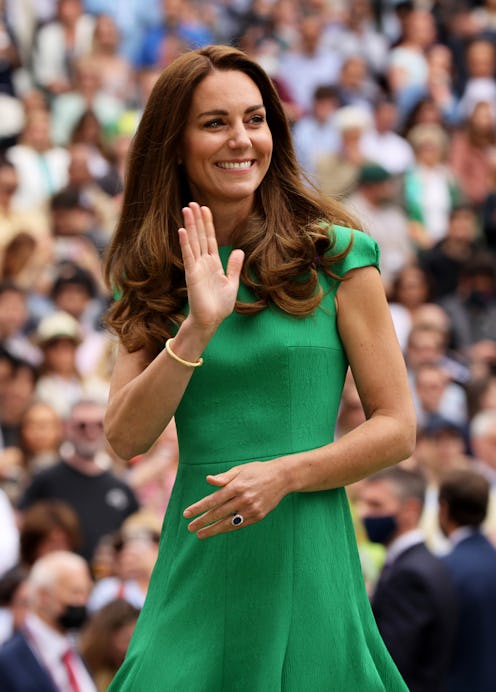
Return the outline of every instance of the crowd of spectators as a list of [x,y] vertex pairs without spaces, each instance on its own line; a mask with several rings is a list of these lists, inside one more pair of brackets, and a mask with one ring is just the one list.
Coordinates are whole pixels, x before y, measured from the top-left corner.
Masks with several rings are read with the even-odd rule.
[[[447,540],[437,521],[437,493],[446,470],[472,469],[488,478],[492,498],[483,531],[496,545],[496,2],[489,0],[173,0],[0,0],[0,517],[0,640],[6,640],[22,619],[26,580],[33,565],[50,551],[78,552],[88,562],[94,584],[87,604],[93,616],[81,640],[99,690],[105,689],[124,652],[103,653],[104,628],[129,634],[144,597],[177,464],[177,446],[173,423],[147,454],[129,461],[117,458],[103,438],[102,424],[116,344],[102,322],[112,296],[102,279],[102,259],[119,213],[128,151],[146,99],[162,69],[184,51],[214,42],[238,45],[267,70],[277,88],[291,124],[297,156],[309,184],[341,199],[381,247],[381,273],[397,334],[405,356],[419,423],[417,450],[404,466],[423,473],[427,487],[422,519],[428,548],[439,555],[447,551]],[[359,423],[363,414],[351,380],[346,384],[337,435]],[[375,556],[368,567],[366,549],[363,554],[365,576],[373,582]],[[349,489],[352,503],[361,490]]]

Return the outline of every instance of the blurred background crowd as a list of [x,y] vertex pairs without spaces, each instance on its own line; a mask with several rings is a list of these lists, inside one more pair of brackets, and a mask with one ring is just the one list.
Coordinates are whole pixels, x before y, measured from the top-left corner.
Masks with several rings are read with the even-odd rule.
[[[400,466],[407,476],[364,481],[349,489],[364,573],[373,601],[394,543],[403,533],[423,545],[436,562],[447,568],[455,531],[484,536],[494,586],[480,589],[479,596],[496,621],[496,397],[496,0],[203,0],[0,0],[0,525],[0,641],[51,614],[56,631],[78,630],[78,645],[97,690],[105,690],[125,652],[157,554],[160,529],[176,471],[177,446],[173,422],[149,452],[129,461],[118,459],[105,442],[102,425],[116,345],[102,321],[111,297],[102,279],[102,259],[119,212],[127,154],[146,99],[162,69],[183,51],[212,43],[236,44],[262,65],[272,77],[291,123],[297,155],[308,182],[344,202],[381,246],[381,274],[408,371],[418,417],[418,443],[414,455]],[[345,386],[336,435],[343,435],[365,417],[351,376]],[[496,689],[496,668],[491,686],[456,687],[452,679],[454,641],[444,633],[445,651],[435,654],[451,689]],[[401,671],[430,669],[416,649],[394,653]],[[85,606],[90,617],[61,626],[60,619],[66,606]],[[416,619],[405,611],[408,584],[399,593],[395,624]],[[71,568],[82,588],[70,596],[61,589]],[[439,690],[438,677],[425,684],[409,678],[410,689]],[[389,529],[375,534],[370,528],[372,517],[391,520]],[[486,644],[496,645],[496,623],[482,629]],[[72,690],[62,670],[52,674],[60,690]],[[433,604],[428,622],[417,625],[423,636],[437,616]],[[47,593],[55,594],[58,605],[46,606]],[[464,622],[459,587],[456,606]],[[457,514],[461,502],[473,512]]]

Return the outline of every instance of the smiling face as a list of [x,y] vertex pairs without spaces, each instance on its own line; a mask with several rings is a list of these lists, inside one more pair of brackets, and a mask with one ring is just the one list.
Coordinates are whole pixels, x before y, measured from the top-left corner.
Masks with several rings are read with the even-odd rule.
[[246,205],[247,213],[252,209],[255,192],[269,168],[272,151],[272,136],[266,120],[266,114],[260,91],[252,79],[242,72],[232,70],[212,72],[199,84],[194,93],[183,137],[180,155],[194,200],[211,208],[215,212],[216,206],[233,203]]

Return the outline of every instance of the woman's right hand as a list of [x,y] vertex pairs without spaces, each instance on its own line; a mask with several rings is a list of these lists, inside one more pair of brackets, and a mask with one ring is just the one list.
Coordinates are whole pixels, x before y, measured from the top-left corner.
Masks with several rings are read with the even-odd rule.
[[193,202],[183,209],[184,227],[179,229],[179,236],[185,272],[189,306],[189,317],[197,326],[208,331],[215,331],[224,318],[232,313],[238,292],[240,274],[244,258],[243,250],[236,249],[231,252],[225,273],[220,259],[211,211],[208,207]]

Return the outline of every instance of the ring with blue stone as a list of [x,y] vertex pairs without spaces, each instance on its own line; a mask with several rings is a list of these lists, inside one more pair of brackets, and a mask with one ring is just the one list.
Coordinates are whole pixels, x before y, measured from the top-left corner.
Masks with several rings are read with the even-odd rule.
[[236,527],[240,526],[244,521],[244,520],[243,516],[237,513],[235,513],[231,521],[232,525]]

